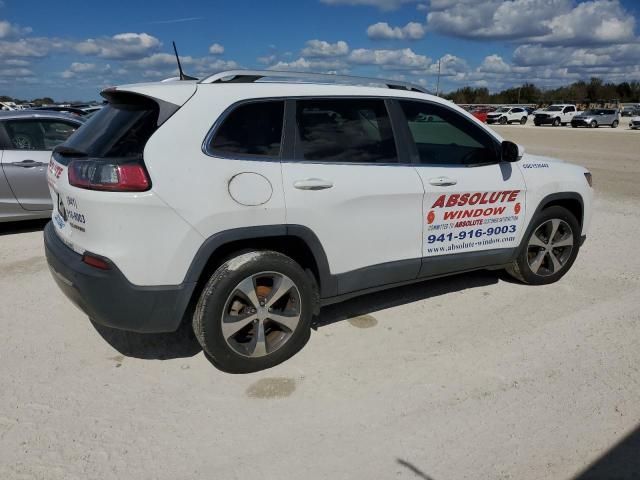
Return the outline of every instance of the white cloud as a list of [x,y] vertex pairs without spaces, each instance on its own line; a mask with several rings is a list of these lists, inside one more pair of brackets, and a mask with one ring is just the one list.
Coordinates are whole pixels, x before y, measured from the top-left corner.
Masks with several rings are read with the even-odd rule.
[[335,43],[314,39],[306,42],[306,47],[302,50],[301,55],[304,57],[334,57],[347,55],[349,52],[349,45],[344,41],[338,41]]
[[32,29],[29,27],[21,27],[18,25],[12,24],[5,20],[0,20],[0,39],[12,38],[31,33]]
[[35,74],[29,69],[25,68],[4,68],[0,70],[0,77],[22,77],[31,76]]
[[369,65],[377,65],[391,69],[393,68],[400,69],[427,69],[431,63],[431,58],[416,53],[410,48],[404,49],[391,50],[385,49],[374,50],[368,49],[356,49],[352,51],[348,58],[349,62],[354,64]]
[[395,10],[403,5],[417,2],[419,0],[320,0],[321,3],[332,5],[366,6],[376,7],[382,10]]
[[386,39],[409,40],[416,40],[424,37],[425,33],[425,29],[424,25],[416,22],[409,22],[403,27],[391,27],[387,22],[378,22],[378,23],[371,25],[367,28],[367,34],[370,39]]
[[347,68],[347,64],[344,61],[336,59],[332,60],[318,59],[309,59],[301,57],[291,62],[280,61],[270,66],[268,69],[278,71],[293,71],[306,72],[333,73],[337,71],[342,71]]
[[75,44],[74,49],[78,52],[87,55],[110,59],[126,59],[141,58],[160,47],[161,43],[157,38],[145,33],[122,33],[109,37],[105,37],[94,39],[89,39]]
[[6,58],[29,57],[46,57],[52,50],[63,49],[64,43],[56,39],[40,37],[29,37],[13,41],[0,41],[0,57]]
[[223,54],[225,50],[224,46],[221,45],[217,43],[213,43],[209,48],[209,53],[213,55],[218,55]]
[[4,65],[11,66],[25,67],[30,65],[30,62],[26,60],[20,59],[6,59],[1,61]]
[[500,55],[494,54],[485,57],[478,70],[482,72],[493,73],[507,73],[511,71],[511,66],[506,63]]
[[431,10],[427,17],[427,28],[443,34],[476,39],[508,39],[525,43],[543,43],[563,45],[602,44],[630,41],[634,36],[635,18],[622,7],[619,0],[592,0],[580,3],[572,0],[460,0],[456,2],[445,0],[431,0]]

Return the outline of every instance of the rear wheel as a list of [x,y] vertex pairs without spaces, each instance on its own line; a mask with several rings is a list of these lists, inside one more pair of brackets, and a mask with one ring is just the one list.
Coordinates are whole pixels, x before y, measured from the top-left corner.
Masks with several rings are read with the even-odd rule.
[[271,251],[252,251],[231,258],[215,271],[200,296],[193,319],[194,332],[203,349],[218,368],[229,373],[244,373],[258,371],[277,365],[297,353],[308,342],[313,311],[314,288],[312,280],[294,260],[280,253]]
[[611,125],[612,128],[617,128],[619,124],[619,121],[618,120],[614,120],[614,121]]
[[507,268],[507,272],[522,282],[534,285],[542,285],[552,283],[560,279],[571,267],[577,256],[580,245],[580,226],[574,215],[567,209],[558,206],[554,206],[544,210],[533,219],[531,228],[523,246],[517,258],[511,266]]
[[561,122],[560,119],[561,118],[555,118],[553,121],[552,125],[555,127],[559,126]]
[[525,116],[521,118],[520,123],[522,125],[526,124],[527,121],[527,117]]

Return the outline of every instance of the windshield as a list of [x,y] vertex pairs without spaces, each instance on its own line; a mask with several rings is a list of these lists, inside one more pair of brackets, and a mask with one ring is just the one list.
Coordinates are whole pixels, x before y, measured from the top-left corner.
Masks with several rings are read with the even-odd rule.
[[561,106],[552,106],[548,108],[547,111],[560,111],[564,108]]
[[496,112],[501,113],[507,112],[511,109],[507,107],[501,107],[497,109]]
[[158,108],[154,101],[135,104],[108,104],[89,119],[82,128],[81,128],[66,141],[63,146],[67,149],[81,153],[91,157],[104,158],[110,157],[129,158],[141,158],[146,142],[157,128],[158,114]]

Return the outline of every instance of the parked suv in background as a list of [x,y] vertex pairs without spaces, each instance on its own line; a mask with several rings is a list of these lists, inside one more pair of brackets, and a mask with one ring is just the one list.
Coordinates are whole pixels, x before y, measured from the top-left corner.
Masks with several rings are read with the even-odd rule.
[[571,124],[572,128],[581,127],[585,127],[596,128],[603,125],[609,126],[613,128],[618,128],[620,117],[620,111],[616,109],[592,109],[581,112],[572,119]]
[[535,112],[534,123],[537,126],[549,124],[556,126],[569,124],[573,118],[577,113],[576,105],[558,104],[556,105],[552,105],[544,110]]
[[495,123],[505,124],[517,122],[523,125],[527,122],[528,114],[527,110],[525,108],[517,107],[501,107],[492,112],[488,113],[486,122],[490,124]]
[[[218,367],[229,372],[248,372],[271,367],[294,355],[308,341],[312,319],[321,306],[365,293],[435,277],[479,269],[505,269],[518,280],[538,286],[559,280],[571,267],[588,230],[592,200],[591,175],[585,168],[544,157],[527,155],[460,108],[413,85],[390,81],[265,71],[222,72],[199,81],[176,81],[115,87],[102,92],[109,103],[53,154],[48,174],[52,199],[58,207],[44,233],[47,259],[56,283],[94,322],[121,329],[142,332],[174,332],[184,319],[190,322],[204,350]],[[382,89],[371,86],[371,82],[385,82]]]
[[46,170],[54,147],[63,142],[83,124],[82,120],[68,115],[54,112],[8,111],[0,113],[0,222],[44,218],[50,217],[52,206],[46,176]]

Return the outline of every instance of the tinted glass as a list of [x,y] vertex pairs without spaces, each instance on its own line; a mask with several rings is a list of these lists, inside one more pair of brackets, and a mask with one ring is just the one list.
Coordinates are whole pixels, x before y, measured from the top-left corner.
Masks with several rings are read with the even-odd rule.
[[266,101],[249,103],[239,106],[228,115],[218,129],[209,145],[209,150],[228,154],[276,157],[280,154],[284,108],[284,101]]
[[299,146],[297,154],[306,160],[317,161],[360,163],[389,163],[398,162],[393,134],[389,117],[383,100],[373,99],[315,99],[315,100],[297,100],[297,123],[299,134]]
[[66,146],[92,157],[103,158],[109,157],[130,158],[141,158],[146,143],[157,128],[158,114],[158,108],[155,102],[146,102],[138,104],[108,104],[88,120],[86,124],[65,142]]
[[4,124],[12,146],[14,149],[27,150],[38,150],[42,151],[51,150],[56,146],[64,142],[79,126],[70,122],[48,120],[22,120],[6,121]]
[[407,120],[408,126],[416,146],[422,164],[471,164],[493,162],[497,160],[494,142],[488,134],[453,110],[423,102],[399,101]]

